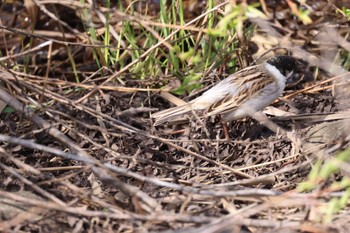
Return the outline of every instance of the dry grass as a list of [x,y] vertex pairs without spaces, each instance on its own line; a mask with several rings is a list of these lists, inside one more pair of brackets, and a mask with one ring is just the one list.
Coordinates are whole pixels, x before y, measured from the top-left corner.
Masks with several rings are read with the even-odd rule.
[[[229,34],[225,40],[218,36],[219,50],[215,46],[215,40],[209,35],[208,24],[213,23],[213,29],[223,16],[225,3],[215,3],[209,12],[205,1],[184,1],[184,18],[161,24],[157,12],[164,13],[155,0],[145,4],[125,1],[123,12],[111,2],[111,10],[99,2],[94,9],[87,3],[76,1],[62,1],[58,4],[35,0],[2,4],[1,15],[0,99],[4,106],[0,120],[0,230],[6,232],[216,232],[346,232],[350,221],[348,199],[350,123],[349,101],[350,85],[349,79],[350,55],[348,1],[338,1],[337,5],[327,1],[308,1],[302,6],[294,6],[291,0],[276,5],[269,1],[260,0],[261,10],[270,20],[251,18],[241,25],[243,34]],[[269,117],[249,118],[230,123],[230,140],[225,140],[219,119],[213,118],[202,122],[194,121],[172,126],[153,127],[150,113],[170,106],[168,98],[174,103],[179,102],[167,91],[176,89],[186,94],[181,96],[186,101],[203,91],[183,83],[200,73],[200,79],[191,80],[207,88],[236,69],[244,67],[268,51],[266,56],[286,50],[292,55],[310,64],[297,82],[286,90],[283,99],[273,104],[274,109],[268,109]],[[184,60],[178,59],[192,46],[198,51]],[[203,51],[206,43],[211,45],[212,55]],[[192,59],[199,54],[206,55],[197,63]],[[111,39],[106,38],[106,20],[111,27],[107,32]],[[83,25],[82,20],[92,23]],[[188,42],[179,42],[188,37]]]

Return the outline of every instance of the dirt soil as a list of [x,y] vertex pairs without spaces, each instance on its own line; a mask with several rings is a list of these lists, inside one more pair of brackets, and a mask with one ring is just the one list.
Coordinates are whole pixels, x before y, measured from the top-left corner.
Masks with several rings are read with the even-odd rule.
[[[286,88],[282,98],[278,100],[266,112],[269,121],[263,122],[249,117],[228,123],[229,139],[225,138],[219,116],[200,121],[194,119],[173,125],[154,126],[151,113],[174,106],[157,89],[170,81],[166,77],[138,80],[128,70],[99,88],[95,88],[118,71],[118,66],[99,70],[87,41],[73,39],[67,34],[65,39],[75,59],[79,76],[85,79],[82,83],[76,82],[68,55],[60,43],[53,43],[51,62],[47,60],[47,47],[26,60],[24,52],[30,49],[21,47],[33,40],[32,48],[45,41],[47,37],[61,41],[65,40],[54,33],[30,38],[34,11],[40,11],[34,34],[53,29],[50,25],[53,21],[44,7],[59,16],[66,15],[60,19],[79,32],[84,30],[72,7],[29,1],[41,7],[29,6],[20,1],[3,3],[0,13],[2,25],[0,48],[5,59],[1,61],[0,99],[8,106],[0,115],[0,232],[215,232],[219,233],[238,232],[348,232],[350,221],[347,186],[334,186],[336,181],[344,181],[349,175],[347,159],[326,178],[320,173],[312,180],[309,175],[311,168],[326,164],[349,146],[350,88],[348,72],[350,65],[349,18],[338,10],[350,8],[349,1],[305,1],[304,9],[310,6],[312,23],[305,25],[292,13],[291,0],[279,4],[266,0],[259,9],[270,14],[273,31],[282,35],[274,46],[288,47],[290,54],[307,62],[305,70],[293,84]],[[269,38],[263,25],[257,24],[256,34],[249,43],[250,48],[246,63],[257,57],[263,43],[265,51],[269,49],[262,38]],[[206,1],[183,1],[191,7],[186,14],[190,20],[206,11]],[[223,64],[222,69],[215,69],[200,81],[207,87],[228,75]],[[300,183],[309,180],[314,187],[307,192],[300,192]],[[201,89],[178,97],[186,101],[200,95]],[[331,205],[335,198],[343,198],[344,204],[338,209]],[[146,1],[150,9],[158,9],[159,1]],[[142,12],[140,5],[134,5],[142,13],[152,15],[158,11]],[[343,73],[331,68],[333,64],[343,69]],[[102,1],[96,1],[96,7],[104,7]],[[328,34],[333,40],[325,40]]]

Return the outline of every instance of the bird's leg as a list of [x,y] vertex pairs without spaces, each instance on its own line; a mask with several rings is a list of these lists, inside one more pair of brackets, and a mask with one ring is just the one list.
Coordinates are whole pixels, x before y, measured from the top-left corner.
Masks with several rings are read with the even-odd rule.
[[224,130],[225,140],[227,140],[228,142],[229,138],[230,140],[227,126],[227,122],[222,122],[223,132]]
[[222,126],[225,138],[225,140],[229,141],[228,140],[230,139],[229,134],[229,132],[227,126],[227,121],[223,120],[222,116],[221,115],[217,116],[219,117],[219,121],[220,121]]

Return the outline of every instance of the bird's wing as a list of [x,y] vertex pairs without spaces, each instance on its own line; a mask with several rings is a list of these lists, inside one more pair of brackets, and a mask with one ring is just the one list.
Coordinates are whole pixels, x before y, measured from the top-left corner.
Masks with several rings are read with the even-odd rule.
[[276,81],[273,77],[271,77],[264,72],[260,72],[256,72],[247,73],[242,76],[238,77],[237,75],[230,79],[228,85],[224,88],[228,91],[224,91],[225,94],[222,98],[218,100],[207,109],[206,116],[216,115],[217,114],[222,114],[233,111],[241,106],[245,102],[253,97],[263,94],[264,88],[271,83]]

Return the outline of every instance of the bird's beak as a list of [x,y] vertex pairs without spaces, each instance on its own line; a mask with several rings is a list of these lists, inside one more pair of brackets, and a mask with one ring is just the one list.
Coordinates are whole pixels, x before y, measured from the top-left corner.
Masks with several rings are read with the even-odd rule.
[[292,76],[294,72],[292,71],[288,73],[287,72],[286,78],[288,79]]

